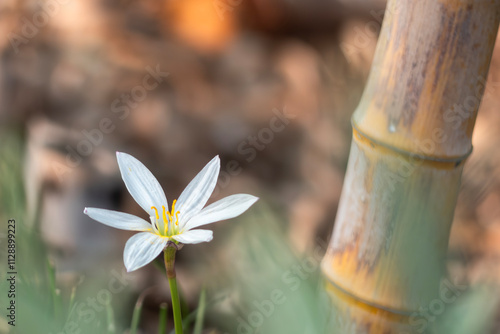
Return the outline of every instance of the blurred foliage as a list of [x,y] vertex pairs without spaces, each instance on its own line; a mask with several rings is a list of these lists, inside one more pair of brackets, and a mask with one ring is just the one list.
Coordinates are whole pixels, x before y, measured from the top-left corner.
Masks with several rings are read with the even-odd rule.
[[500,305],[500,297],[498,288],[490,285],[483,285],[479,286],[475,286],[470,289],[440,317],[436,324],[435,333],[472,334],[495,333],[494,324],[497,311]]
[[220,277],[211,280],[212,293],[226,296],[207,312],[211,313],[210,320],[225,333],[327,333],[328,305],[322,290],[319,265],[325,249],[318,246],[314,254],[297,255],[290,245],[283,229],[282,218],[269,209],[263,208],[266,204],[261,200],[258,206],[262,210],[253,210],[239,219],[239,228],[235,230],[235,236],[230,239],[226,249],[228,262],[220,267]]
[[20,133],[8,130],[0,131],[0,217],[4,220],[8,217],[19,216],[25,212],[25,208],[23,180],[23,163],[24,145],[23,138]]
[[[122,312],[122,307],[117,307],[124,301],[119,299],[126,298],[126,294],[119,295],[109,304],[94,309],[90,306],[89,298],[97,295],[108,278],[103,277],[85,281],[82,276],[74,286],[66,287],[60,285],[57,278],[57,269],[50,259],[49,250],[42,238],[39,229],[38,214],[34,214],[35,222],[28,222],[23,180],[24,143],[18,133],[12,132],[3,132],[0,139],[0,186],[2,197],[0,201],[1,208],[0,217],[3,226],[0,253],[2,260],[7,258],[6,236],[7,219],[15,219],[16,223],[15,237],[16,243],[16,326],[12,327],[7,324],[4,311],[0,316],[0,333],[52,333],[56,334],[77,333],[115,333],[113,307]],[[6,293],[9,289],[8,283],[4,277],[0,283],[0,291],[2,291],[2,306],[6,297]],[[7,266],[5,261],[2,266]]]
[[[266,203],[261,201],[257,209],[239,219],[238,225],[225,248],[228,260],[217,268],[217,274],[207,277],[210,281],[212,302],[208,308],[208,325],[218,329],[222,333],[248,334],[297,333],[362,334],[371,333],[366,323],[353,321],[349,316],[357,312],[355,304],[346,303],[339,306],[331,301],[325,291],[325,282],[320,273],[320,262],[327,247],[318,239],[314,248],[299,254],[290,246],[289,239],[284,228],[284,219],[276,211],[265,207]],[[431,321],[427,321],[425,328],[415,324],[408,318],[403,324],[409,334],[425,333],[430,334],[478,334],[491,333],[500,299],[497,290],[490,286],[472,286],[458,296],[452,304],[446,304],[442,312],[430,315]]]
[[[336,313],[324,291],[324,284],[320,272],[320,262],[327,246],[317,239],[315,247],[299,254],[291,245],[285,229],[285,220],[279,212],[266,206],[266,200],[261,200],[257,208],[238,219],[231,230],[231,235],[222,248],[224,252],[215,260],[216,266],[207,271],[205,282],[210,288],[201,290],[198,307],[190,312],[184,301],[184,321],[186,332],[203,333],[212,329],[212,333],[318,333],[353,334],[362,333],[355,326],[347,331],[337,320]],[[15,133],[3,133],[0,143],[1,193],[1,219],[5,221],[10,218],[16,219],[17,264],[17,321],[15,330],[6,325],[5,315],[1,314],[0,333],[49,333],[58,334],[81,333],[125,333],[130,325],[133,303],[129,289],[113,294],[109,303],[95,304],[109,284],[111,268],[96,269],[95,277],[89,279],[81,277],[71,285],[63,285],[58,278],[57,269],[50,260],[49,250],[43,240],[38,228],[39,224],[27,222],[22,169],[24,146],[22,137]],[[476,334],[489,333],[498,305],[497,291],[492,288],[476,287],[465,293],[432,324],[430,333],[443,334]],[[132,327],[139,326],[143,297],[138,300],[134,313]],[[158,329],[166,328],[167,318],[164,305],[160,312]],[[7,280],[1,279],[0,291],[7,291]],[[6,258],[5,247],[1,247],[0,256]]]

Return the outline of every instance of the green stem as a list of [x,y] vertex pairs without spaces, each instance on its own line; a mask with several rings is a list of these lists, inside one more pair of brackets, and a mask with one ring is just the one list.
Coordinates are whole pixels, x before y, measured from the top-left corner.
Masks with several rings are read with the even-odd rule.
[[172,304],[174,319],[175,333],[177,334],[181,334],[183,333],[182,326],[182,320],[180,303],[177,286],[177,282],[175,277],[167,279],[169,280],[169,283],[171,292]]
[[182,323],[181,309],[176,278],[175,267],[175,254],[178,248],[174,245],[169,245],[164,251],[164,257],[167,276],[169,283],[171,294],[173,314],[174,318],[175,334],[183,334]]

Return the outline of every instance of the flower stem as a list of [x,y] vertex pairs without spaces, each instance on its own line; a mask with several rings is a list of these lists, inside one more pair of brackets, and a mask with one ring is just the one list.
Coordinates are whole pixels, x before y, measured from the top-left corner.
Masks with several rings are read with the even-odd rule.
[[164,257],[167,276],[169,283],[171,293],[172,305],[173,312],[174,318],[175,334],[183,334],[182,324],[182,320],[180,302],[177,285],[175,269],[175,254],[177,250],[176,245],[169,245],[164,251]]

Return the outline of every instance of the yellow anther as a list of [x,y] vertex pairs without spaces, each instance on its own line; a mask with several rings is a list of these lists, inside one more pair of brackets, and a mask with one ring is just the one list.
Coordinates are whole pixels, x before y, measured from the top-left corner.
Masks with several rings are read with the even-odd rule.
[[175,214],[175,218],[176,218],[175,224],[178,225],[178,216],[179,212],[178,210]]
[[156,207],[153,206],[150,208],[155,210],[156,218],[157,219],[159,219],[159,216],[158,211]]

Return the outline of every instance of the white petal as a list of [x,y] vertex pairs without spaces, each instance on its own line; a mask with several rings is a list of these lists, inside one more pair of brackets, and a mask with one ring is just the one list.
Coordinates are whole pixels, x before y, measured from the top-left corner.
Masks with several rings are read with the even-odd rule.
[[136,231],[148,231],[152,230],[152,225],[143,219],[133,215],[121,212],[109,210],[94,208],[85,208],[84,213],[93,219],[101,223],[118,229]]
[[186,230],[192,229],[204,225],[218,221],[233,218],[243,213],[259,199],[255,196],[244,194],[236,194],[224,198],[208,206],[188,221],[184,228]]
[[216,185],[220,167],[220,159],[216,155],[188,185],[179,197],[176,206],[175,210],[180,212],[179,215],[179,225],[181,229],[185,223],[194,215],[200,211],[209,199]]
[[168,211],[166,196],[158,181],[153,175],[140,161],[128,154],[120,152],[117,152],[117,159],[122,177],[129,192],[134,199],[150,216],[156,213],[150,208],[155,205],[161,218],[162,206],[164,205]]
[[168,241],[168,238],[163,238],[155,234],[148,232],[142,232],[131,237],[126,243],[124,253],[124,263],[127,270],[129,272],[133,271],[146,265],[155,259],[162,251],[165,247]]
[[193,230],[187,231],[181,234],[173,236],[172,238],[173,238],[179,242],[185,244],[195,244],[203,242],[208,242],[212,240],[213,238],[213,231],[207,230],[203,230],[199,229],[201,230]]

